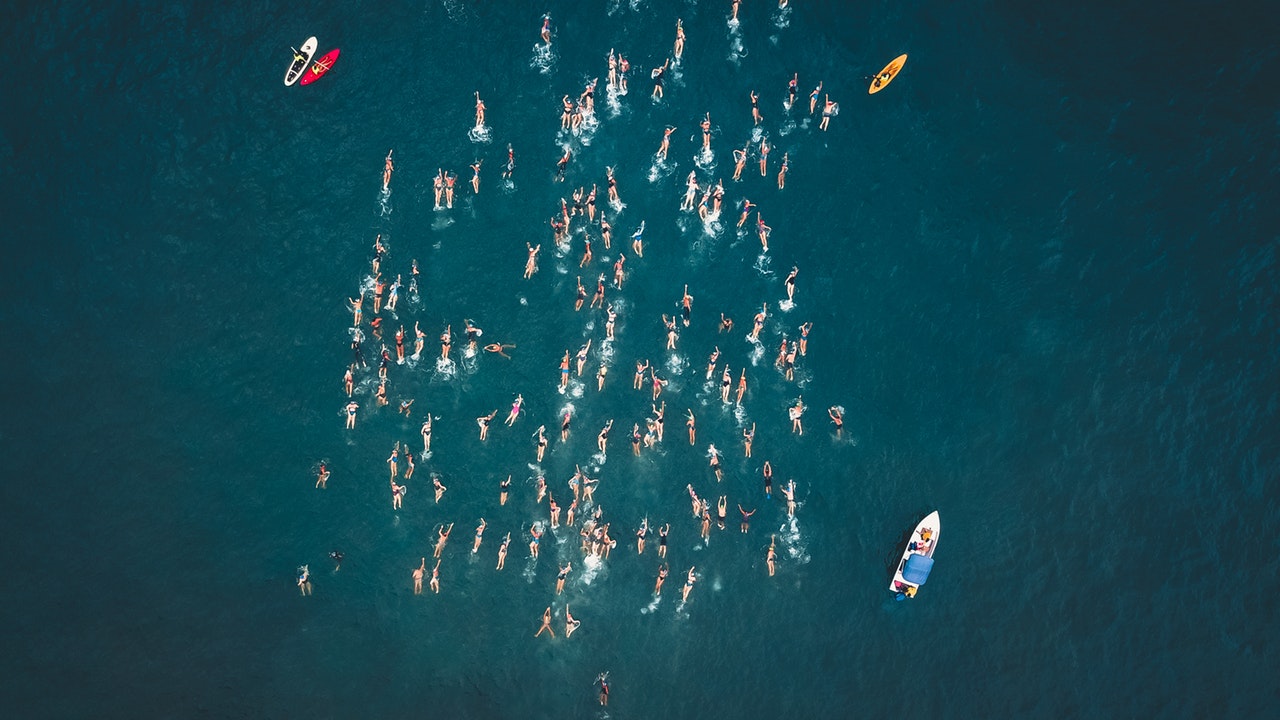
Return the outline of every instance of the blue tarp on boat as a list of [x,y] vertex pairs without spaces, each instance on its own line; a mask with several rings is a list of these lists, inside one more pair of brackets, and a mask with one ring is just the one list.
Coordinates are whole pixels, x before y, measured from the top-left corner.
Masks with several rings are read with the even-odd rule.
[[902,573],[903,578],[908,582],[915,585],[923,585],[926,581],[934,562],[932,558],[918,554],[912,554],[908,558]]

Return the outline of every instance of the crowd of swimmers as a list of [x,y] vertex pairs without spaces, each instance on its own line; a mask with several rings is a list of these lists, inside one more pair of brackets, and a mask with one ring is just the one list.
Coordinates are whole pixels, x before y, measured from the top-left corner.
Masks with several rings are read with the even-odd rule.
[[[416,320],[409,335],[404,324],[383,327],[384,317],[398,323],[397,307],[404,294],[418,307],[421,274],[415,259],[404,272],[387,272],[388,245],[379,234],[374,240],[369,280],[349,302],[353,317],[350,360],[343,376],[346,429],[355,429],[360,409],[356,378],[370,370],[364,343],[378,342],[375,407],[389,406],[391,366],[421,359],[429,332]],[[618,543],[610,531],[616,527],[593,496],[603,480],[576,466],[562,495],[541,474],[534,478],[533,504],[546,504],[545,514],[523,527],[531,560],[537,560],[542,538],[564,526],[579,535],[581,556],[589,563],[604,562]],[[616,217],[621,205],[615,168],[608,166],[600,183],[576,187],[551,220],[552,242],[563,251],[580,235],[584,247],[579,268],[593,267],[592,236],[610,250],[613,237],[607,213],[596,204],[601,183]],[[636,359],[632,389],[647,394],[652,414],[632,423],[628,440],[635,457],[663,442],[667,400],[660,397],[669,381],[651,359]],[[620,252],[608,273],[600,273],[588,309],[599,309],[605,317],[603,344],[613,341],[620,305],[605,297],[622,291],[630,266]],[[710,386],[718,379],[721,403],[741,407],[748,392],[748,367],[730,368],[717,344],[709,355],[705,377]],[[727,193],[722,179],[703,184],[695,168],[689,175],[681,211],[696,211],[703,220],[720,214]],[[415,454],[409,443],[396,441],[387,460],[392,510],[400,510],[415,470]],[[715,501],[701,497],[689,482],[693,524],[703,542],[709,540],[712,525],[725,530],[730,505],[728,493],[716,493]],[[413,594],[423,594],[424,580],[433,594],[440,594],[443,551],[454,526],[450,523],[436,526],[431,570],[424,555],[411,571]],[[794,381],[797,362],[806,355],[813,323],[806,321],[780,338],[774,367],[786,381]],[[666,559],[671,522],[653,526],[645,516],[635,531],[637,555],[644,555],[649,536],[656,533],[658,564],[653,594],[660,597],[669,569]],[[566,93],[561,100],[561,130],[576,133],[594,116],[595,79],[576,98]],[[662,314],[666,350],[675,353],[682,331],[692,325],[694,297],[685,283],[672,315]],[[576,349],[566,348],[559,360],[558,384],[562,393],[574,377],[582,378],[592,358],[593,337]],[[673,55],[651,70],[653,101],[663,101],[665,76],[682,61],[686,41],[684,25],[677,19]],[[452,323],[440,330],[440,363],[451,363],[456,352],[476,356],[482,330],[465,318],[466,349],[454,350]],[[732,150],[734,182],[739,182],[754,145],[762,178],[768,175],[768,156],[777,149],[763,135],[759,141]],[[398,414],[422,417],[420,459],[431,455],[433,415],[414,409],[414,398],[398,398]],[[610,49],[606,84],[611,94],[625,93],[630,61]],[[453,208],[457,175],[438,168],[433,180],[435,208]],[[756,231],[763,252],[768,252],[771,229],[754,202],[742,198],[737,228],[742,229],[755,209]],[[818,114],[821,95],[820,130],[826,130],[837,109],[819,83],[809,95],[809,115]],[[537,273],[542,244],[526,241],[523,278],[530,281]],[[792,432],[802,436],[805,401],[798,397],[785,408]],[[753,315],[748,341],[758,346],[770,313],[767,302]],[[789,478],[780,488],[787,518],[794,518],[797,506],[797,482]],[[706,455],[718,489],[724,477],[723,454],[713,443]],[[532,433],[533,455],[540,467],[549,443],[545,424]],[[603,418],[595,439],[597,452],[606,454],[615,418]],[[533,636],[555,638],[553,607],[548,605]],[[517,394],[503,422],[510,427],[531,411]],[[777,536],[772,534],[764,555],[766,574],[774,576],[777,564]],[[783,282],[787,305],[794,303],[800,270],[793,266]],[[633,263],[644,258],[644,221],[631,236]],[[699,575],[691,565],[680,590],[681,604],[689,602]],[[773,466],[766,459],[761,470],[765,501],[773,501]],[[746,534],[759,507],[745,508],[737,501],[740,534]],[[701,121],[701,151],[710,154],[713,128],[708,112]],[[498,410],[477,417],[478,442],[485,442]],[[559,566],[553,593],[561,595],[573,570],[572,561]],[[683,411],[690,446],[697,446],[697,423],[692,406]],[[751,459],[757,424],[742,428],[743,457]],[[496,571],[503,571],[513,535],[507,531],[497,550]],[[766,122],[754,89],[748,92],[753,127]],[[482,350],[509,360],[514,343],[490,342]],[[563,606],[563,638],[569,638],[582,624]],[[597,392],[604,390],[609,364],[603,353],[594,375]],[[556,169],[556,181],[565,181],[573,153],[567,145]],[[788,79],[785,107],[789,114],[797,98],[799,74]],[[655,157],[666,159],[675,125],[666,125]],[[478,519],[470,554],[479,554],[488,522]],[[298,570],[298,586],[304,596],[313,591],[309,566]],[[775,184],[783,191],[790,165],[788,152],[783,152]],[[485,126],[486,107],[478,90],[475,94],[475,128]],[[395,165],[388,151],[382,178],[382,190],[389,193]],[[320,463],[314,487],[326,489],[332,474],[327,463]],[[581,312],[588,293],[579,275],[572,307]],[[512,480],[510,475],[498,482],[499,506],[508,503]],[[827,410],[837,436],[843,431],[843,410],[834,406]],[[574,413],[566,411],[560,419],[560,442],[569,438]],[[447,489],[435,472],[430,474],[436,504],[441,503]],[[607,704],[609,688],[607,673],[597,677],[601,704]],[[481,159],[472,164],[471,192],[479,194]],[[734,320],[721,312],[717,334],[733,332]],[[540,36],[548,47],[552,41],[552,20],[545,16]],[[508,144],[504,178],[509,179],[514,169],[514,149]],[[736,23],[740,3],[733,0],[731,22]],[[330,556],[339,568],[343,555],[335,550]]]

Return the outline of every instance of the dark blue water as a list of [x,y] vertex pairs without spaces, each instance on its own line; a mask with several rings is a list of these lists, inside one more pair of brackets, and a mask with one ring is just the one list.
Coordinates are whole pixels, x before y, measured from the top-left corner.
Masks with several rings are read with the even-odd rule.
[[[13,6],[4,10],[0,182],[9,271],[1,306],[10,365],[2,426],[5,659],[0,704],[13,717],[156,716],[601,716],[592,680],[609,672],[612,717],[890,716],[913,711],[952,717],[1201,717],[1263,712],[1276,700],[1277,488],[1277,114],[1280,56],[1267,6],[1130,3],[1031,9],[1015,3],[945,4],[742,3],[739,26],[728,25],[729,3],[604,3],[306,6],[265,3]],[[342,429],[351,317],[344,300],[369,284],[371,244],[379,233],[388,245],[383,274],[422,268],[421,294],[384,316],[384,337],[417,321],[428,335],[422,359],[389,367],[389,408],[375,408],[377,340],[364,343],[372,367],[357,374],[358,428]],[[570,528],[544,538],[538,562],[528,559],[528,526],[548,519],[532,488],[541,471],[564,506],[575,463],[589,470],[617,546],[604,563],[586,562]],[[556,251],[547,221],[576,187],[595,184],[615,240],[580,271],[581,219],[567,252]],[[898,603],[886,589],[907,531],[934,508],[942,521],[935,572],[915,600]],[[634,458],[627,431],[651,413],[649,393],[630,389],[632,363],[648,357],[667,379],[667,439]],[[290,47],[312,34],[343,53],[329,76],[306,88],[281,85]],[[439,417],[400,511],[391,510],[385,459],[398,441],[418,450],[423,412]],[[576,275],[591,289],[626,252],[626,283],[605,293],[619,311],[616,340],[605,344],[603,312],[572,309]],[[728,190],[719,225],[678,209],[689,170]],[[442,523],[454,523],[437,595],[413,596],[411,576]],[[596,126],[579,135],[559,132],[560,100],[598,76]],[[637,558],[633,535],[643,518],[671,525],[670,578],[655,604],[656,540]],[[702,371],[712,347],[751,383],[741,407],[723,404]],[[684,486],[729,503],[729,527],[702,541]],[[791,382],[772,363],[779,340],[810,320],[814,329]],[[480,444],[473,421],[521,393],[528,413]],[[510,359],[462,354],[464,317],[513,348]],[[611,108],[604,88],[610,47],[631,59],[630,91]],[[678,17],[688,43],[657,104],[647,74],[669,55]],[[661,314],[674,314],[686,282],[695,303],[675,352],[666,350]],[[773,228],[769,251],[733,224],[745,196]],[[592,338],[588,372],[558,393],[558,359]],[[819,79],[841,110],[822,133],[804,101]],[[868,97],[864,78],[904,51],[911,59],[886,91]],[[460,174],[454,208],[434,210],[431,181],[440,167]],[[488,137],[470,138],[475,90],[487,103]],[[449,323],[457,336],[450,364],[436,364],[436,336]],[[695,163],[704,112],[713,116],[712,159]],[[792,522],[775,489],[794,477],[800,506]],[[752,160],[735,183],[731,150],[754,140]],[[770,309],[759,347],[744,338],[762,302]],[[615,167],[623,208],[604,202],[605,167]],[[554,17],[550,55],[535,49],[543,11]],[[551,428],[548,455],[536,464],[532,434],[540,423]],[[542,245],[538,273],[524,281],[525,242]],[[804,435],[791,434],[786,408],[804,398]],[[774,498],[763,497],[759,471],[766,458],[776,470]],[[784,276],[799,267],[795,305],[782,308]],[[746,536],[736,532],[736,504],[758,509]],[[710,443],[724,451],[723,483],[706,466]],[[627,237],[644,220],[645,256],[632,258]],[[763,136],[774,147],[764,179],[753,154]],[[666,125],[676,126],[666,164],[653,158]],[[553,593],[557,563],[575,565],[563,595]],[[597,455],[594,434],[613,418],[608,456]],[[558,637],[532,637],[550,604]],[[800,103],[785,110],[786,80],[799,72]],[[698,442],[690,447],[681,421],[687,408],[697,416]],[[494,570],[498,541],[514,534],[505,571]],[[313,595],[301,597],[293,570],[311,567]],[[479,517],[490,523],[478,556],[468,550]],[[742,457],[741,430],[756,423],[754,457]],[[510,142],[517,156],[512,185],[499,178]],[[397,169],[385,194],[380,169],[389,148]],[[770,535],[779,543],[777,575],[764,569]],[[678,593],[690,565],[699,578],[686,605]],[[561,184],[554,167],[566,144],[574,154]],[[567,443],[554,430],[566,409],[575,417]],[[753,128],[748,93],[758,92],[764,123]],[[831,405],[846,410],[842,435],[825,418]],[[319,462],[333,471],[327,490],[313,489]],[[774,181],[783,151],[791,162],[785,190]],[[583,626],[563,639],[565,603]],[[513,475],[511,502],[498,505],[498,482]],[[474,161],[483,160],[479,195],[467,185]],[[731,334],[716,333],[721,311],[738,321]],[[591,376],[602,361],[611,371],[599,393]],[[432,502],[431,472],[450,489]],[[410,420],[393,412],[412,397]]]

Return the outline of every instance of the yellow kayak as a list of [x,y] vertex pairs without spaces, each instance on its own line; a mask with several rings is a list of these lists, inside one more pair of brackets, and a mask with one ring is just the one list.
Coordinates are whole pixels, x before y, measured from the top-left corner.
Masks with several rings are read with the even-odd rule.
[[869,94],[874,94],[884,88],[895,78],[902,68],[907,58],[906,53],[896,58],[883,68],[883,70],[874,77],[869,88]]

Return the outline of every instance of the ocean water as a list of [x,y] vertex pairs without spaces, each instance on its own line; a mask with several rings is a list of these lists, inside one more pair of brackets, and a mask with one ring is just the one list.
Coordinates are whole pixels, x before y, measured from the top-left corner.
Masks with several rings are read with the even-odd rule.
[[[5,555],[0,703],[10,717],[390,717],[422,712],[457,717],[883,717],[912,711],[947,717],[1210,717],[1265,712],[1277,699],[1277,401],[1277,46],[1266,4],[1116,3],[1034,8],[1019,4],[744,2],[735,26],[727,2],[351,3],[330,7],[235,1],[219,4],[19,4],[4,10],[0,177],[8,277],[2,286],[9,387],[1,432]],[[382,236],[384,276],[421,266],[421,294],[382,314],[385,338],[418,322],[428,337],[423,358],[388,368],[389,408],[375,408],[377,340],[366,339],[356,430],[342,427],[352,317],[345,300],[369,286],[371,246]],[[604,563],[584,562],[574,530],[558,528],[530,562],[528,527],[548,519],[532,488],[540,472],[564,507],[575,464],[602,481],[594,496],[619,543]],[[566,252],[556,249],[548,221],[574,189],[595,184],[615,239],[580,270],[582,219]],[[908,530],[934,508],[942,514],[936,568],[916,599],[900,603],[886,590]],[[652,414],[649,392],[630,388],[633,363],[647,358],[668,382],[666,440],[633,457],[627,430]],[[312,34],[343,53],[330,74],[307,88],[281,85],[290,47]],[[431,457],[420,458],[401,510],[391,509],[385,460],[397,442],[420,451],[419,424],[428,410],[435,419]],[[616,339],[605,344],[603,311],[572,308],[577,275],[590,292],[623,253],[627,280],[605,291],[618,313]],[[702,184],[724,179],[726,204],[718,223],[678,209],[691,169]],[[457,523],[441,561],[441,593],[413,596],[411,574],[445,523]],[[669,580],[655,602],[656,539],[637,557],[633,532],[644,521],[671,524]],[[598,77],[595,118],[581,134],[560,132],[560,100]],[[711,350],[751,383],[741,406],[723,403],[703,372]],[[702,541],[684,486],[729,503],[729,526]],[[791,382],[772,364],[780,339],[814,325]],[[657,103],[647,74],[670,54],[679,17],[688,39]],[[746,197],[773,229],[767,253],[734,223]],[[558,359],[592,339],[587,372],[559,393]],[[692,321],[669,352],[661,315],[675,315],[686,283],[693,298]],[[804,102],[819,80],[841,109],[824,133]],[[512,355],[463,356],[465,318]],[[632,61],[627,95],[605,92],[610,47]],[[434,209],[431,182],[441,167],[460,175],[453,209]],[[902,75],[873,97],[864,78],[905,51]],[[438,364],[436,336],[452,325],[452,364]],[[804,435],[791,434],[786,409],[804,398]],[[751,142],[752,158],[734,183],[732,149]],[[789,478],[798,484],[794,522],[777,492]],[[545,607],[554,608],[556,637],[533,637]],[[759,346],[745,337],[761,304],[769,307]],[[537,274],[522,279],[527,243],[541,246]],[[775,468],[774,497],[765,499],[759,473],[765,459]],[[544,423],[552,442],[537,464],[532,433]],[[712,154],[703,157],[698,122],[711,113]],[[612,701],[601,709],[592,683],[607,671]],[[500,423],[517,393],[527,409],[511,428]],[[748,534],[737,533],[736,504],[756,509]],[[618,178],[619,208],[604,201],[607,167]],[[724,452],[722,483],[708,469],[709,444]],[[675,126],[666,163],[654,159],[665,126]],[[495,571],[497,543],[513,533],[505,571]],[[474,131],[474,91],[487,105],[486,129]],[[297,566],[310,565],[313,595],[299,595]],[[633,257],[628,237],[644,221],[644,257]],[[753,458],[742,457],[741,431],[756,424]],[[766,178],[757,170],[760,139],[773,146]],[[573,563],[563,595],[553,592],[558,565]],[[678,593],[690,565],[699,578],[685,604]],[[783,107],[791,74],[799,73],[799,103]],[[764,569],[771,535],[779,547],[776,576]],[[468,165],[482,160],[480,194],[470,191]],[[497,409],[484,444],[473,419]],[[511,144],[516,164],[510,186],[499,177]],[[396,169],[385,193],[380,170],[391,149]],[[474,557],[471,532],[482,516],[489,526]],[[826,421],[831,406],[845,409],[843,434]],[[326,490],[313,488],[320,462],[333,471]],[[544,12],[553,18],[550,48],[538,38]],[[498,482],[512,475],[511,501],[498,505]],[[583,625],[563,638],[565,604]],[[695,414],[698,440],[690,446],[681,419]],[[764,122],[753,126],[748,93],[756,91]],[[601,361],[611,368],[603,392],[591,380]],[[784,151],[790,160],[785,190],[774,179]],[[607,455],[593,436],[613,418]],[[568,442],[555,431],[566,410],[574,420]],[[572,159],[559,183],[555,163],[568,145]],[[737,320],[731,333],[716,332],[720,312]],[[799,268],[793,304],[782,280]],[[431,473],[449,488],[433,503]]]

